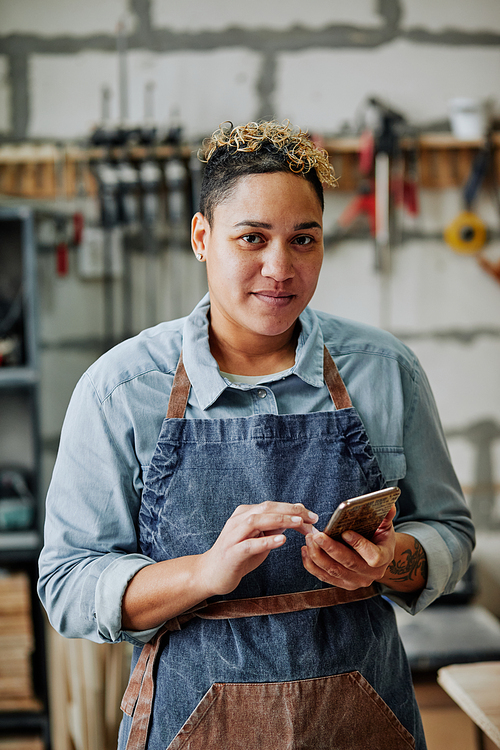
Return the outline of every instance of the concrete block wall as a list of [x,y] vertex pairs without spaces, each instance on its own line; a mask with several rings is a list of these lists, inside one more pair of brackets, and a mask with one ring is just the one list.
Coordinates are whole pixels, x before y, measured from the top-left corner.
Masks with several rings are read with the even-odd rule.
[[[243,121],[265,117],[289,118],[296,124],[323,136],[356,130],[365,97],[377,95],[423,131],[448,128],[448,100],[461,95],[490,101],[496,114],[499,110],[500,36],[500,5],[497,0],[360,0],[349,3],[337,0],[255,2],[185,0],[180,5],[162,0],[91,0],[84,4],[61,0],[0,0],[0,138],[4,141],[31,139],[82,140],[100,119],[102,88],[111,89],[111,118],[118,118],[119,108],[116,28],[121,22],[127,37],[128,115],[131,123],[144,120],[144,87],[154,84],[156,121],[165,126],[177,118],[193,145],[224,120]],[[313,302],[319,308],[391,329],[418,353],[433,386],[459,476],[483,529],[500,528],[500,285],[479,267],[474,257],[455,255],[441,240],[442,230],[463,207],[458,190],[420,191],[421,212],[417,220],[401,219],[410,233],[392,252],[392,274],[383,277],[374,270],[374,249],[369,237],[352,238],[327,248],[322,277]],[[93,346],[71,348],[70,343],[95,338],[102,333],[102,297],[100,283],[79,280],[73,258],[68,278],[54,278],[52,257],[45,255],[40,260],[43,400],[42,417],[48,475],[67,398],[79,374],[97,354]],[[172,315],[171,294],[183,274],[181,312],[187,312],[204,289],[198,268],[186,253],[180,264],[163,256],[159,285],[162,316]],[[495,202],[485,192],[474,206],[493,232],[485,253],[492,261],[500,260],[499,217]],[[327,197],[325,226],[328,233],[352,195],[333,190]],[[136,309],[144,304],[146,270],[137,258]]]
[[334,0],[317,0],[309,4],[280,0],[272,4],[257,0],[253,3],[189,0],[175,6],[166,0],[96,0],[80,5],[69,0],[47,0],[43,5],[33,0],[0,0],[0,95],[10,100],[0,123],[0,133],[11,138],[83,138],[100,118],[100,90],[107,85],[114,94],[111,111],[118,116],[116,29],[121,23],[128,39],[129,119],[139,122],[144,116],[144,85],[156,84],[156,117],[163,122],[175,114],[180,117],[188,137],[199,138],[225,119],[241,120],[263,116],[288,117],[302,126],[326,133],[336,132],[344,123],[351,124],[367,94],[380,96],[399,108],[413,123],[427,126],[446,121],[448,100],[459,95],[495,99],[500,61],[500,14],[496,0],[481,0],[472,6],[464,0],[435,3],[416,0],[356,0],[355,4]]

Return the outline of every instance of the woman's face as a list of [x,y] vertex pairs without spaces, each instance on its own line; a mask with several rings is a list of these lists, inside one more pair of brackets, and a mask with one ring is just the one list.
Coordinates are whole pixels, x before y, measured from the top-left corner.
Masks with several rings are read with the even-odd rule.
[[254,174],[240,178],[231,197],[215,207],[211,226],[200,212],[193,218],[192,241],[194,251],[201,254],[206,262],[211,304],[211,327],[221,341],[238,342],[238,348],[272,342],[265,337],[277,337],[281,340],[292,335],[297,318],[309,302],[315,290],[323,258],[322,212],[318,198],[311,184],[303,178],[289,173]]

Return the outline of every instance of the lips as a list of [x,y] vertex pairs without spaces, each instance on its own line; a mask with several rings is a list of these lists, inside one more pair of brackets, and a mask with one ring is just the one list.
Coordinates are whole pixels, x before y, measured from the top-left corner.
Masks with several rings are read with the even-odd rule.
[[285,306],[295,298],[294,294],[279,292],[272,290],[260,290],[252,293],[254,297],[267,304],[277,307]]
[[289,298],[295,296],[294,294],[287,292],[283,291],[269,290],[260,290],[252,292],[252,293],[258,296],[262,296],[274,298]]

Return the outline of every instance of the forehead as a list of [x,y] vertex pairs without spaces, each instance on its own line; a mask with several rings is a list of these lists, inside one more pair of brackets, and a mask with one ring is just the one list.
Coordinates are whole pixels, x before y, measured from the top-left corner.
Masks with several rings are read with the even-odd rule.
[[309,217],[321,223],[322,219],[322,209],[320,201],[313,186],[300,175],[295,175],[290,172],[274,172],[270,173],[245,175],[236,180],[231,190],[220,203],[214,207],[214,220],[220,219],[225,222],[234,217],[234,221],[241,221],[242,217],[253,220],[258,220],[265,216],[281,216],[285,214],[293,214],[305,219]]

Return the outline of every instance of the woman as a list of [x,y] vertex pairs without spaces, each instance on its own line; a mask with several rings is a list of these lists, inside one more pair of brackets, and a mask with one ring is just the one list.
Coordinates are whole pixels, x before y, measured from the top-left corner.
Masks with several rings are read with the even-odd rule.
[[[197,258],[207,266],[209,294],[186,319],[162,324],[115,348],[92,366],[79,383],[68,410],[47,503],[46,544],[40,560],[40,595],[55,627],[64,635],[110,642],[126,639],[135,644],[133,675],[122,705],[124,712],[119,748],[332,748],[425,748],[422,728],[392,608],[381,592],[414,613],[454,586],[468,565],[473,544],[473,529],[450,461],[430,390],[414,354],[387,333],[309,309],[322,263],[323,183],[335,183],[327,155],[287,125],[268,122],[218,130],[205,145],[205,169],[200,208],[192,222],[192,245]],[[398,483],[402,491],[397,510],[390,511],[371,542],[352,532],[337,543],[321,532],[335,507],[344,499]]]

